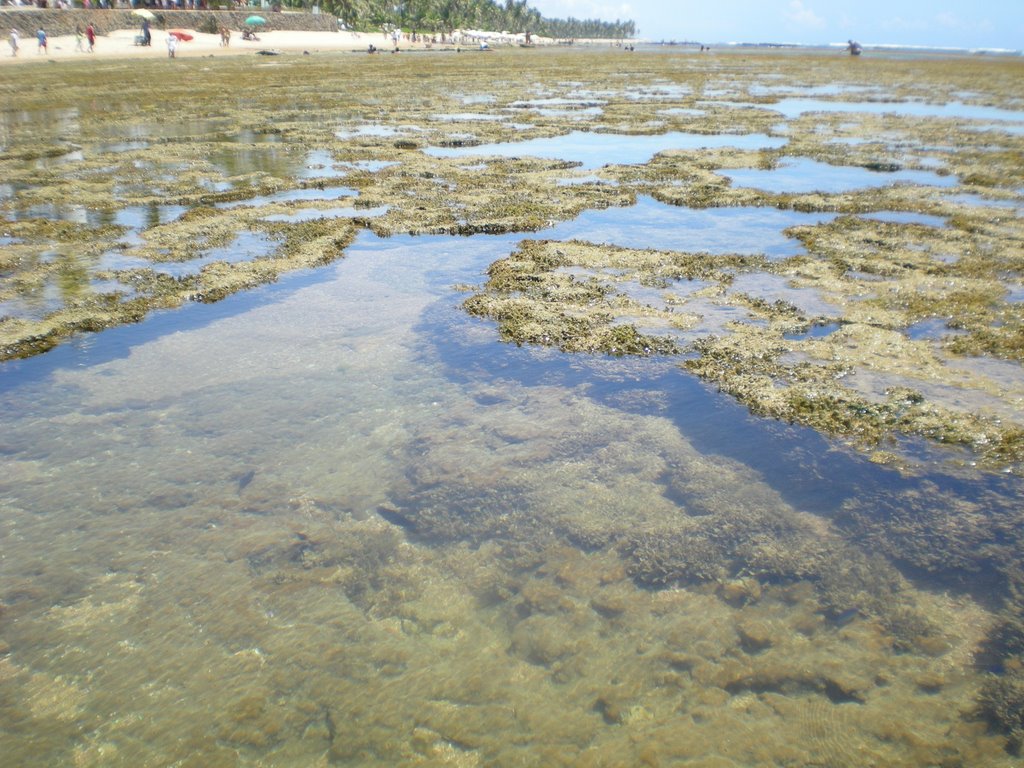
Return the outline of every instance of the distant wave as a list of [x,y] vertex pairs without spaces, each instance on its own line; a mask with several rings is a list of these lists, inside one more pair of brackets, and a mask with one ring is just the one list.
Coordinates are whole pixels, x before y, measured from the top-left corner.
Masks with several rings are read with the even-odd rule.
[[[1017,49],[1012,49],[988,47],[974,47],[970,48],[950,46],[922,45],[894,43],[862,43],[864,50],[893,50],[931,52],[954,54],[979,54],[1002,55],[1024,55],[1024,51]],[[829,48],[847,48],[848,42],[840,43],[828,43]]]
[[[963,47],[894,43],[868,43],[861,44],[864,51],[923,53],[931,53],[947,55],[982,55],[1005,56],[1024,56],[1024,50],[990,47]],[[731,41],[708,44],[695,41],[660,41],[647,40],[639,42],[655,45],[686,46],[711,45],[709,47],[732,48],[778,48],[811,50],[816,49],[847,49],[848,41],[817,44],[812,44],[789,42],[751,42]]]

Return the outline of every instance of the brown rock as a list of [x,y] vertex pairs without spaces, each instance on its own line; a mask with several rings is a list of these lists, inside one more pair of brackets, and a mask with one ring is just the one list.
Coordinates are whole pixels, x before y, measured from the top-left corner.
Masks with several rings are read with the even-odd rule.
[[742,619],[737,622],[736,627],[741,646],[746,653],[751,654],[759,653],[772,646],[773,642],[771,627],[768,623],[758,620]]

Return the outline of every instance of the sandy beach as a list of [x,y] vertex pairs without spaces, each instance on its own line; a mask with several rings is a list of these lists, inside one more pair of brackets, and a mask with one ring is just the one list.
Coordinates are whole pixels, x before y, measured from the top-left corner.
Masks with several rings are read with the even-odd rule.
[[[258,40],[244,40],[240,30],[233,30],[229,45],[223,47],[219,35],[198,32],[192,29],[185,29],[194,39],[178,43],[175,54],[177,58],[202,57],[225,55],[250,55],[262,51],[286,53],[365,52],[371,44],[384,53],[392,53],[392,40],[379,33],[276,30],[258,31]],[[11,56],[9,46],[5,45],[0,65],[21,64],[47,59],[57,60],[97,58],[137,58],[168,57],[167,30],[152,29],[152,46],[139,46],[135,44],[138,29],[122,29],[97,37],[93,52],[78,49],[75,36],[69,35],[49,37],[47,54],[39,53],[35,37],[22,36],[18,56]],[[401,51],[455,48],[454,44],[432,44],[421,41],[413,42],[403,39],[399,47]],[[461,46],[475,48],[476,44],[470,40]],[[83,36],[82,48],[88,48]],[[552,41],[540,40],[541,44]]]

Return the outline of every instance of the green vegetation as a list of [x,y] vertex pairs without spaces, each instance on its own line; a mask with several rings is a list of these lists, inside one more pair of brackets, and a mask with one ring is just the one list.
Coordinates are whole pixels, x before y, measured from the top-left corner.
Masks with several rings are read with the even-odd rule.
[[[538,10],[529,6],[525,0],[505,0],[504,4],[491,0],[401,0],[394,2],[383,0],[325,0],[320,4],[323,11],[338,16],[348,28],[356,30],[375,30],[383,27],[394,26],[419,32],[448,33],[460,28],[500,30],[559,38],[628,38],[638,33],[632,20],[608,22],[596,19],[545,19]],[[309,4],[308,0],[286,0],[285,6],[305,7]]]

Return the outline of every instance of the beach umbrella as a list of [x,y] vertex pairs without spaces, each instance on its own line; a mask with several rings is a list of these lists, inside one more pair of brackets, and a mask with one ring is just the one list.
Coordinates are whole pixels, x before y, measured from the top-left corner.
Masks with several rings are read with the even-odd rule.
[[168,32],[168,34],[175,37],[180,41],[189,41],[193,40],[193,35],[183,30],[177,29],[173,29]]
[[257,15],[252,15],[245,20],[245,24],[250,25],[262,25],[266,23],[266,21],[264,18]]
[[150,10],[143,8],[141,9],[136,9],[131,12],[134,15],[149,20],[153,20],[157,17]]

